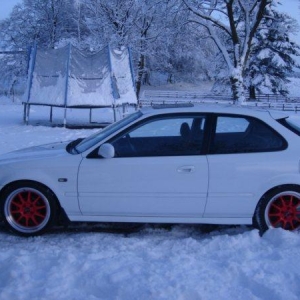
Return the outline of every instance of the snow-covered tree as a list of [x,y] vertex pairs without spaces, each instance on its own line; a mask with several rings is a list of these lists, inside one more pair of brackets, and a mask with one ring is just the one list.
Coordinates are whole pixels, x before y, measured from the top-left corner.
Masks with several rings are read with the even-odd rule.
[[186,75],[188,79],[195,77],[195,74],[200,74],[208,73],[211,65],[204,66],[203,62],[207,63],[207,54],[212,52],[206,49],[212,49],[211,45],[207,46],[195,47],[200,44],[204,45],[208,44],[207,39],[202,39],[198,31],[194,34],[190,33],[189,28],[183,26],[186,21],[186,11],[182,10],[183,6],[182,2],[177,0],[139,0],[131,1],[86,0],[85,5],[87,9],[86,24],[95,40],[103,46],[109,44],[119,47],[122,46],[129,46],[132,50],[136,68],[136,75],[137,93],[143,83],[148,82],[149,74],[153,71],[169,75],[169,79],[174,78],[174,74]]
[[149,72],[152,66],[154,68],[153,61],[157,60],[158,56],[163,56],[163,48],[168,45],[168,41],[173,38],[169,29],[172,27],[171,20],[171,16],[177,8],[176,6],[177,2],[165,0],[139,0],[137,7],[137,15],[135,23],[137,36],[132,45],[138,57],[137,70],[137,91],[138,93],[142,84],[148,81]]
[[288,77],[293,71],[293,68],[296,66],[295,57],[300,55],[299,51],[300,47],[296,43],[291,40],[289,35],[298,28],[297,22],[286,14],[280,13],[273,8],[266,10],[266,16],[259,27],[254,40],[249,62],[249,66],[246,71],[246,84],[249,89],[250,97],[255,98],[255,90],[261,92],[272,91],[272,93],[278,93],[286,95],[288,92],[285,84],[289,82]]
[[181,1],[173,0],[159,0],[153,1],[145,0],[139,1],[140,9],[136,23],[138,27],[138,36],[135,44],[132,44],[133,48],[139,55],[139,66],[143,68],[138,68],[138,82],[141,78],[142,73],[145,80],[150,73],[150,83],[153,82],[151,74],[160,74],[166,84],[166,82],[172,83],[180,81],[195,82],[200,79],[206,78],[210,78],[214,69],[212,59],[216,47],[211,42],[202,28],[192,31],[190,27],[185,26],[188,16],[187,10]]
[[26,49],[27,45],[33,44],[34,39],[40,36],[40,30],[38,24],[36,24],[36,20],[33,20],[35,14],[22,4],[19,4],[14,7],[10,17],[0,22],[0,38],[2,42],[2,47],[8,49]]
[[196,23],[206,28],[210,35],[222,54],[227,66],[234,100],[243,103],[245,100],[245,85],[244,81],[246,68],[247,68],[253,44],[253,40],[261,22],[264,18],[266,13],[266,9],[274,0],[182,0],[185,4],[187,8],[191,13],[190,22]]
[[[162,74],[170,82],[182,80],[192,82],[205,78],[225,78],[230,83],[234,98],[242,103],[245,99],[245,88],[254,87],[258,90],[267,85],[275,92],[285,92],[284,87],[287,72],[291,71],[294,62],[291,56],[297,54],[298,48],[288,38],[288,33],[294,26],[290,18],[275,11],[275,5],[278,0],[25,0],[15,7],[10,17],[0,23],[0,38],[3,48],[10,50],[25,50],[36,41],[39,47],[50,48],[60,47],[70,42],[80,48],[97,51],[109,44],[113,47],[131,47],[134,59],[138,91],[142,83],[147,82],[151,71]],[[6,71],[20,65],[24,66],[27,62],[23,60],[22,64],[13,64],[8,59]]]
[[23,2],[15,6],[9,18],[4,21],[1,25],[1,37],[4,39],[5,43],[11,47],[24,48],[36,42],[43,47],[50,48],[54,48],[56,44],[64,38],[69,38],[75,35],[76,30],[76,26],[71,17],[74,11],[73,6],[73,2],[70,0],[23,0]]
[[0,55],[0,65],[1,75],[0,86],[0,90],[8,95],[13,95],[16,90],[16,88],[22,91],[25,87],[27,71],[27,51],[7,51]]
[[136,14],[135,0],[86,0],[85,5],[87,13],[86,19],[86,23],[92,35],[93,35],[104,44],[110,44],[114,46],[120,47],[128,45],[130,38],[133,38],[133,30]]

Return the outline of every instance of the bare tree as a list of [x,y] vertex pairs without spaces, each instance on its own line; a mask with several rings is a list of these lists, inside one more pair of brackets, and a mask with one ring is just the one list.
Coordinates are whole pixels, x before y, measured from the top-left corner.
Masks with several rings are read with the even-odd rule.
[[47,48],[54,48],[62,39],[70,38],[76,34],[76,25],[72,23],[71,13],[73,13],[71,0],[25,0],[20,4],[16,5],[11,13],[10,18],[1,24],[1,28],[3,28],[0,33],[0,36],[7,44],[16,48],[25,48],[35,42],[40,46]]
[[[174,9],[174,3],[170,1],[166,0],[139,0],[137,8],[137,14],[135,20],[136,31],[137,35],[135,41],[135,50],[138,55],[137,89],[137,93],[139,93],[142,84],[147,81],[148,73],[148,69],[147,64],[156,43],[162,43],[161,38],[163,36],[170,30],[167,30],[171,27],[170,22],[170,15]],[[163,42],[166,43],[166,38]]]
[[109,43],[113,45],[118,47],[127,46],[131,37],[133,33],[134,21],[136,15],[135,0],[86,0],[85,4],[87,15],[88,20],[87,25],[93,35],[97,36],[101,35],[104,43]]
[[242,104],[245,100],[244,77],[244,73],[246,69],[251,51],[254,37],[262,20],[265,16],[265,10],[267,6],[272,4],[273,0],[182,0],[191,14],[190,21],[205,27],[222,54],[228,68],[231,86],[233,94],[234,100]]

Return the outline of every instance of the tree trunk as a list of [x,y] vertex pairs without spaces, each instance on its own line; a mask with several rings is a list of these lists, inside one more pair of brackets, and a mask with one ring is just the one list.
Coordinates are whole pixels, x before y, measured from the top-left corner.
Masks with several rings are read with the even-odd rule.
[[141,54],[140,57],[138,65],[138,75],[136,85],[136,92],[137,96],[138,96],[142,85],[145,71],[145,55]]
[[249,93],[250,99],[256,99],[256,93],[255,86],[251,85],[249,88]]
[[235,68],[232,73],[230,80],[233,97],[234,104],[236,104],[243,105],[246,101],[244,84],[243,79],[242,72],[241,68]]

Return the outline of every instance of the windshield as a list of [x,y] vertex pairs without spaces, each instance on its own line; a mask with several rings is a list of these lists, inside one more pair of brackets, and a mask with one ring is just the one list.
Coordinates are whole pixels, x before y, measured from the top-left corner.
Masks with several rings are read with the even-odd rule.
[[108,126],[102,130],[84,139],[74,147],[75,152],[77,153],[81,153],[92,147],[102,140],[121,129],[140,117],[143,114],[139,111],[129,115],[123,119],[120,120]]

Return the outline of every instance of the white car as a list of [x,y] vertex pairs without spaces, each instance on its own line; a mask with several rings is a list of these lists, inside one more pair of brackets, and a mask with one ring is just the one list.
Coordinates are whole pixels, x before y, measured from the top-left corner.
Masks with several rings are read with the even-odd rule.
[[222,105],[187,105],[176,107],[157,106],[140,110],[113,124],[92,136],[67,143],[45,145],[17,151],[3,155],[0,159],[0,198],[2,218],[10,230],[25,236],[40,234],[63,218],[70,221],[95,222],[186,223],[227,224],[253,224],[263,232],[269,228],[282,228],[288,230],[297,230],[300,224],[300,130],[287,115],[279,112]]

